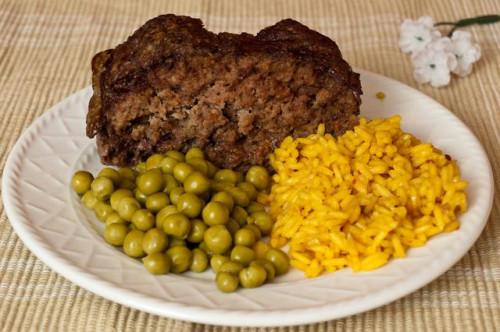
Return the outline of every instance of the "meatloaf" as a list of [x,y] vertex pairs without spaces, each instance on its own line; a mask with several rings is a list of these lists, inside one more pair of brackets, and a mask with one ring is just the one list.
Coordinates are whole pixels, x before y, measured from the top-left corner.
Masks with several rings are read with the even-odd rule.
[[257,34],[213,33],[205,29],[199,19],[184,16],[162,15],[147,22],[123,43],[112,49],[98,53],[92,60],[93,92],[87,117],[87,136],[96,138],[98,152],[103,163],[122,166],[136,164],[152,154],[174,149],[184,151],[193,146],[201,147],[213,163],[220,167],[244,170],[251,165],[258,164],[268,166],[268,155],[287,136],[303,136],[314,132],[320,123],[324,123],[328,132],[338,135],[356,125],[359,112],[361,89],[359,77],[343,59],[339,49],[334,41],[294,20],[286,19],[262,30]]

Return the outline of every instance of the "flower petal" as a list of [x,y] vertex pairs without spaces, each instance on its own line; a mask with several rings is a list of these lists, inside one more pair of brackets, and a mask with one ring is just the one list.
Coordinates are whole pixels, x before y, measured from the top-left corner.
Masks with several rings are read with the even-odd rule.
[[427,83],[430,81],[431,77],[429,71],[425,70],[425,69],[421,67],[415,69],[413,75],[415,79],[418,83]]
[[431,28],[435,27],[434,26],[434,22],[432,17],[430,16],[422,16],[417,19],[417,22],[421,24],[426,27]]
[[449,69],[443,67],[443,68],[436,69],[433,74],[430,81],[431,86],[436,87],[441,87],[445,86],[449,84],[451,78]]

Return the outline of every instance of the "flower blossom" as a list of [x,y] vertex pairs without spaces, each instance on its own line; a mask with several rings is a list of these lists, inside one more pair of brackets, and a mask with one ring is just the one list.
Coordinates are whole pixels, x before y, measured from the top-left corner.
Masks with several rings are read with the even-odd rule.
[[452,71],[456,74],[462,77],[469,75],[471,72],[473,63],[477,61],[481,56],[481,52],[480,48],[478,44],[472,42],[470,33],[462,31],[456,31],[452,33],[451,42],[451,51],[455,56],[457,60],[457,66]]
[[423,16],[415,21],[408,19],[404,20],[400,27],[400,35],[399,46],[404,53],[409,53],[414,54],[424,49],[427,45],[441,36],[440,32],[434,28],[434,24],[433,19],[429,16]]
[[457,60],[453,52],[451,52],[452,44],[449,38],[445,37],[436,40],[428,44],[425,49],[417,53],[412,56],[412,61],[415,68],[414,77],[419,83],[429,83],[434,87],[440,87],[449,84],[450,80],[450,72],[454,70],[457,66]]

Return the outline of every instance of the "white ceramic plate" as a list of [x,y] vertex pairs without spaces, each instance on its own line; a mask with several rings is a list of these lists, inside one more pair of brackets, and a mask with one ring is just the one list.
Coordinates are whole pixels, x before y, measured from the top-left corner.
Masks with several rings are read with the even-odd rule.
[[[365,311],[393,301],[425,285],[443,273],[462,257],[473,244],[484,227],[491,209],[493,194],[492,174],[486,154],[478,141],[465,125],[449,111],[433,100],[419,92],[396,81],[365,71],[360,71],[363,89],[362,115],[369,118],[402,115],[402,127],[425,141],[429,141],[458,160],[463,177],[471,183],[467,191],[470,204],[468,212],[460,217],[461,225],[460,230],[432,238],[424,247],[410,250],[407,258],[394,260],[379,270],[355,274],[348,269],[306,280],[299,271],[294,271],[261,288],[240,290],[232,294],[222,294],[215,287],[212,273],[156,276],[147,273],[139,261],[128,258],[118,250],[106,244],[101,237],[102,226],[92,214],[82,207],[69,185],[72,173],[78,169],[87,169],[94,172],[101,167],[93,141],[85,137],[85,119],[91,88],[84,89],[69,97],[46,112],[25,131],[14,147],[8,159],[3,176],[3,198],[8,217],[16,232],[30,250],[54,270],[80,286],[106,298],[137,309],[182,320],[221,325],[260,326],[292,325],[333,319]],[[376,99],[375,94],[381,90],[387,95],[383,101]]]

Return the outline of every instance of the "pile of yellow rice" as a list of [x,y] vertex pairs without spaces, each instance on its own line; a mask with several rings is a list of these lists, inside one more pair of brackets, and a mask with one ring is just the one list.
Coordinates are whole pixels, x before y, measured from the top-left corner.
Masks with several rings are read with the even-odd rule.
[[271,245],[278,248],[288,244],[292,266],[301,270],[309,277],[315,277],[325,271],[333,271],[347,266],[356,271],[371,270],[386,264],[391,257],[404,257],[408,248],[422,246],[432,236],[439,233],[452,231],[460,227],[456,215],[468,209],[465,191],[467,184],[461,177],[456,163],[430,144],[421,142],[400,128],[400,117],[396,116],[388,119],[360,120],[360,124],[337,139],[328,134],[324,134],[324,126],[320,125],[317,133],[304,138],[287,137],[271,156],[271,164],[276,172],[269,198],[271,213],[276,219],[271,238]]

